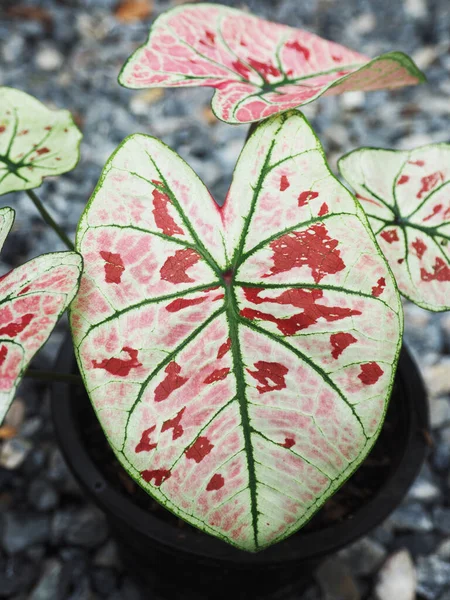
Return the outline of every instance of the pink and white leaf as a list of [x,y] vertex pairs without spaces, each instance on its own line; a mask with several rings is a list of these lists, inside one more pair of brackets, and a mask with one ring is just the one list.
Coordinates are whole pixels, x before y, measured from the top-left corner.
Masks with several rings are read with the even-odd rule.
[[71,323],[76,353],[85,384],[110,443],[122,465],[157,500],[190,523],[244,550],[257,551],[291,534],[305,523],[366,457],[380,429],[392,385],[402,332],[402,311],[394,281],[361,210],[349,192],[330,173],[320,144],[302,114],[294,111],[268,119],[251,136],[240,157],[225,204],[220,209],[196,175],[177,154],[155,138],[137,134],[126,139],[107,162],[100,182],[78,226],[77,247],[86,262],[79,293],[71,308]]
[[66,110],[51,110],[35,98],[18,89],[0,86],[0,195],[13,191],[25,190],[37,187],[41,184],[44,177],[62,174],[74,168],[79,158],[79,145],[82,135],[74,123],[71,114]]
[[432,144],[414,150],[402,151],[362,148],[348,154],[341,159],[339,165],[343,175],[354,189],[367,215],[378,242],[390,265],[401,293],[419,306],[434,311],[450,310],[450,144]]
[[148,41],[129,58],[121,71],[119,82],[126,87],[135,88],[197,86],[209,86],[216,89],[211,107],[218,118],[229,123],[244,123],[262,120],[273,114],[304,105],[323,95],[333,95],[356,90],[364,91],[413,85],[424,80],[424,76],[409,57],[400,52],[391,52],[371,59],[333,42],[326,40],[306,31],[267,21],[239,10],[220,5],[202,3],[174,8],[163,13],[153,24]]
[[[73,252],[60,252],[40,256],[6,274],[0,278],[0,423],[1,423],[13,399],[17,387],[32,358],[47,340],[57,321],[72,300],[78,288],[82,267],[81,256]],[[12,224],[14,213],[10,208],[0,209],[0,241],[4,239]]]

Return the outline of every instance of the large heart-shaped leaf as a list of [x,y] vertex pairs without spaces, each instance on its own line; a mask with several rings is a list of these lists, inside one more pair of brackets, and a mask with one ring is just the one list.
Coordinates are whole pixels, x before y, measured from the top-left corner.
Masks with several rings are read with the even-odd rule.
[[132,88],[196,86],[209,86],[216,89],[212,104],[213,111],[218,118],[229,123],[242,123],[262,120],[273,114],[306,104],[324,94],[333,95],[354,90],[371,90],[417,84],[425,78],[409,57],[400,52],[387,53],[372,60],[367,57],[308,32],[264,20],[236,9],[207,3],[177,7],[164,13],[154,22],[148,41],[133,54],[122,69],[119,80],[122,85]]
[[35,98],[19,90],[0,86],[0,195],[13,191],[25,190],[37,187],[41,184],[44,177],[64,173],[74,168],[79,158],[79,145],[82,135],[73,122],[71,114],[65,110],[50,110]]
[[342,158],[339,163],[342,174],[353,187],[367,214],[378,242],[386,257],[396,278],[399,289],[410,300],[422,307],[434,311],[450,310],[450,144],[433,144],[410,151],[400,151],[364,148],[352,152]]
[[241,548],[254,552],[291,534],[301,526],[358,466],[373,444],[382,421],[396,365],[402,326],[401,307],[393,279],[362,212],[352,196],[330,173],[319,142],[300,112],[267,119],[253,134],[241,154],[224,208],[217,207],[204,185],[180,157],[156,139],[140,134],[127,138],[109,160],[79,225],[76,244],[86,263],[79,292],[70,312],[76,352],[87,389],[114,452],[133,478],[165,506],[194,525]]
[[[57,321],[72,300],[78,288],[82,267],[81,256],[73,252],[59,252],[40,256],[17,268],[0,278],[0,424],[3,419],[14,396],[17,387],[31,359],[48,338]],[[13,223],[14,211],[9,208],[1,208],[0,213],[0,250]]]

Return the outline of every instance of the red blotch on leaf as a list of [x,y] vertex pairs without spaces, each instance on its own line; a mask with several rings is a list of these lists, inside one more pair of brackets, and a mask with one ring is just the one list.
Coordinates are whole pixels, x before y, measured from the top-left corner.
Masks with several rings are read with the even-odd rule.
[[251,72],[249,68],[244,64],[237,60],[237,61],[232,62],[232,66],[238,74],[239,74],[247,80]]
[[247,62],[265,78],[268,75],[275,76],[275,77],[280,75],[280,71],[274,66],[270,64],[264,63],[256,60],[250,57]]
[[103,369],[113,375],[124,377],[128,376],[131,369],[139,367],[143,365],[137,360],[138,350],[123,346],[122,351],[127,353],[129,355],[129,359],[119,359],[114,357],[100,361],[95,360],[91,361],[94,368]]
[[300,42],[296,41],[291,41],[286,43],[286,48],[292,49],[303,55],[304,59],[308,60],[310,56],[310,51],[307,47],[303,46]]
[[397,185],[402,185],[408,182],[410,178],[406,175],[401,175],[397,182]]
[[44,130],[49,131],[53,130],[52,129],[52,126],[48,125],[49,126],[44,127]]
[[361,365],[361,371],[358,377],[364,385],[372,385],[376,383],[384,372],[379,365],[375,362],[372,362]]
[[215,474],[210,480],[207,485],[206,490],[207,491],[213,491],[218,490],[222,488],[224,484],[224,480],[223,476],[219,474]]
[[4,335],[8,336],[12,338],[16,336],[22,332],[26,328],[33,318],[35,316],[32,314],[26,314],[22,315],[18,321],[10,323],[7,325],[0,328],[0,335]]
[[0,127],[0,134],[1,134],[6,130],[6,126],[2,125]]
[[26,135],[30,132],[29,131],[28,129],[24,129],[20,131],[18,135],[23,136],[21,135]]
[[425,165],[425,162],[422,160],[411,160],[410,159],[409,164],[415,165],[421,167]]
[[174,256],[169,256],[160,270],[161,277],[162,279],[174,284],[181,283],[187,283],[195,281],[187,275],[186,271],[200,260],[200,255],[195,250],[188,248],[175,251]]
[[142,478],[148,483],[154,480],[154,485],[158,487],[165,481],[170,478],[171,474],[170,470],[160,469],[156,469],[154,470],[145,470],[141,472]]
[[404,262],[404,258],[401,258],[397,260],[398,265],[399,264],[402,264]]
[[431,213],[423,219],[423,222],[425,222],[431,219],[442,210],[443,206],[442,204],[438,204],[434,206]]
[[46,147],[42,147],[44,148],[37,149],[36,152],[38,155],[42,155],[50,152],[50,149]]
[[385,279],[386,278],[382,277],[378,279],[377,284],[377,285],[372,287],[372,295],[375,297],[379,297],[385,289],[386,283]]
[[189,379],[179,375],[181,368],[174,360],[165,367],[166,378],[155,388],[154,397],[155,401],[158,402],[166,400],[172,392],[179,388],[186,383]]
[[206,40],[202,39],[200,41],[201,44],[205,45],[210,46],[215,44],[215,34],[212,32],[207,30],[205,33],[205,36]]
[[122,274],[125,269],[122,258],[121,258],[120,254],[107,251],[100,251],[100,255],[105,262],[104,268],[105,274],[105,282],[119,284],[121,281]]
[[282,175],[280,181],[280,191],[284,191],[291,186],[288,179],[286,175]]
[[155,430],[156,426],[155,425],[143,431],[140,442],[136,445],[135,452],[138,453],[143,452],[147,452],[157,447],[157,444],[150,441],[150,437],[151,433]]
[[6,346],[2,346],[0,349],[0,367],[5,361],[8,353],[8,349]]
[[306,206],[310,200],[312,200],[318,197],[320,193],[313,191],[302,191],[298,197],[298,206],[301,207]]
[[325,203],[323,203],[318,214],[318,216],[323,216],[327,214],[328,214],[329,210],[328,205]]
[[380,235],[384,240],[391,244],[396,241],[399,241],[399,239],[396,228],[388,231],[387,230],[383,231]]
[[200,463],[211,451],[215,447],[210,442],[207,437],[201,436],[196,439],[192,446],[185,451],[186,458],[193,459],[196,463]]
[[31,286],[29,285],[28,285],[23,288],[23,289],[19,291],[17,295],[22,295],[26,293],[30,290]]
[[450,269],[448,265],[440,258],[436,256],[435,263],[433,266],[433,273],[427,272],[425,268],[421,268],[420,274],[423,281],[427,281],[450,282]]
[[172,439],[175,440],[180,437],[184,431],[181,422],[182,417],[185,410],[184,406],[177,414],[175,417],[169,420],[165,421],[162,427],[161,432],[166,431],[170,429],[173,429],[172,435]]
[[343,58],[342,56],[334,55],[331,56],[331,57],[334,62],[342,62]]
[[271,391],[280,390],[286,388],[285,376],[288,372],[288,368],[280,363],[263,361],[259,361],[254,364],[256,371],[246,369],[249,374],[261,384],[256,386],[260,394]]
[[415,238],[417,239],[411,244],[414,249],[416,250],[417,256],[420,260],[422,258],[427,248],[426,244],[421,240],[419,238]]
[[221,368],[223,369],[218,369],[214,370],[211,374],[207,376],[203,382],[205,384],[209,384],[225,379],[228,374],[231,370],[228,368]]
[[426,193],[434,188],[440,182],[444,182],[444,175],[441,171],[437,171],[427,176],[422,177],[421,180],[422,186],[417,195],[418,200]]
[[187,307],[203,303],[206,299],[206,297],[200,297],[196,298],[188,299],[179,298],[173,301],[165,307],[168,312],[177,312]]
[[303,312],[286,318],[275,317],[274,315],[249,308],[245,308],[240,312],[241,316],[250,319],[260,319],[275,323],[280,331],[285,335],[293,335],[299,331],[305,329],[314,324],[322,317],[328,322],[339,320],[351,316],[361,315],[361,311],[349,308],[328,306],[316,303],[323,297],[323,291],[319,289],[304,289],[298,288],[286,290],[276,297],[261,297],[258,295],[264,291],[259,288],[243,288],[246,299],[253,303],[258,304],[264,303],[287,304],[303,309]]
[[170,205],[170,200],[168,195],[156,189],[152,191],[154,209],[153,207],[153,212],[156,226],[166,235],[171,236],[175,234],[183,235],[184,231],[179,227],[169,213],[168,205]]
[[218,351],[217,358],[218,359],[220,359],[230,350],[231,346],[231,340],[229,337],[226,342],[221,345]]
[[330,336],[330,342],[333,349],[331,354],[334,359],[338,358],[346,348],[352,344],[357,342],[357,340],[352,334],[344,332],[339,332]]
[[266,278],[282,272],[288,271],[296,267],[308,266],[315,282],[319,283],[324,276],[334,274],[344,269],[345,265],[340,256],[340,252],[337,248],[339,242],[329,237],[325,224],[321,223],[312,226],[302,232],[291,232],[280,237],[269,244],[273,254],[272,259],[274,263],[269,272],[261,277]]
[[292,448],[295,444],[296,443],[294,439],[292,438],[287,438],[286,436],[285,441],[281,446],[288,449]]

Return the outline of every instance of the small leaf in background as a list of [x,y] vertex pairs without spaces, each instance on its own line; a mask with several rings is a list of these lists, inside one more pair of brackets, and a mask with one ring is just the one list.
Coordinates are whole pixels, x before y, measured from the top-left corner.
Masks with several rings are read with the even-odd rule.
[[402,310],[394,280],[369,228],[365,215],[350,193],[331,175],[318,139],[301,113],[293,112],[263,121],[248,141],[239,158],[225,205],[219,208],[200,179],[179,156],[156,138],[138,134],[128,137],[108,160],[99,183],[79,223],[77,248],[84,257],[85,271],[70,315],[76,356],[89,394],[113,450],[130,475],[163,505],[195,526],[244,550],[257,551],[286,537],[303,525],[361,463],[371,448],[381,427],[395,372],[402,332]]
[[[3,420],[13,399],[17,387],[29,363],[35,354],[46,341],[58,319],[71,302],[77,290],[82,267],[81,256],[73,252],[59,252],[40,256],[0,277],[0,425]],[[0,249],[13,223],[14,211],[9,208],[1,208],[0,213]]]
[[430,144],[410,151],[401,151],[367,148],[361,148],[346,155],[338,161],[341,173],[354,189],[366,213],[378,242],[392,269],[401,293],[419,306],[434,311],[450,310],[450,144]]
[[246,123],[262,120],[273,114],[304,105],[323,95],[334,95],[352,91],[365,91],[414,85],[424,80],[424,76],[410,58],[401,52],[391,52],[372,59],[306,31],[267,21],[239,10],[220,5],[201,3],[197,5],[181,6],[167,11],[156,19],[151,29],[148,41],[131,56],[122,69],[118,82],[129,88],[198,86],[209,86],[216,89],[212,103],[212,109],[218,118],[229,123]]
[[123,22],[131,22],[139,20],[144,20],[149,17],[150,17],[153,11],[153,0],[122,0],[117,7],[115,11],[115,15],[117,19]]
[[44,177],[62,174],[74,168],[79,158],[79,146],[82,135],[74,123],[71,114],[66,110],[50,110],[35,98],[20,90],[6,87],[0,87],[0,195],[13,191],[26,190],[37,187],[41,184]]

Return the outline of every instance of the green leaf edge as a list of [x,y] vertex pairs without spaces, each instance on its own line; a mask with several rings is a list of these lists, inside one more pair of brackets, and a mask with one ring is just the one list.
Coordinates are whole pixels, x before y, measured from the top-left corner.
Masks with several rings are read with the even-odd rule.
[[[352,76],[365,70],[380,61],[385,60],[393,60],[398,63],[403,67],[413,76],[417,78],[417,84],[425,83],[427,80],[425,75],[408,55],[401,51],[393,51],[379,55],[372,59],[356,70],[330,83],[317,94],[306,101],[299,104],[297,109],[312,102],[324,95],[328,90],[336,86]],[[159,15],[153,22],[150,27],[147,40],[132,53],[121,67],[118,77],[118,84],[127,89],[175,88],[184,86],[166,86],[158,84],[150,84],[143,87],[126,85],[123,79],[123,75],[126,68],[135,60],[135,56],[149,43],[154,30],[158,29],[160,20],[170,14],[175,14],[182,11],[187,8],[211,7],[212,8],[225,8],[239,14],[244,12],[236,8],[223,5],[207,2],[203,3],[188,3],[168,9]],[[217,99],[221,90],[215,89],[211,102],[211,108],[214,115],[217,119],[225,123],[233,125],[243,125],[258,122],[258,120],[242,121],[237,121],[226,120],[220,117],[217,110]],[[280,109],[276,114],[288,112],[297,108]],[[249,12],[249,16],[253,16],[266,20],[262,17]],[[288,25],[274,22],[274,23],[287,26],[293,29],[299,29]],[[212,86],[190,86],[193,87],[214,87]],[[275,116],[271,115],[261,120]],[[320,75],[321,71],[316,74]]]
[[[67,113],[69,125],[79,134],[78,139],[75,145],[75,156],[73,164],[70,168],[65,168],[59,172],[54,172],[50,174],[40,176],[40,182],[36,185],[28,185],[15,189],[9,190],[8,192],[0,193],[1,196],[11,193],[15,193],[39,188],[42,185],[45,178],[62,175],[75,169],[79,162],[81,157],[80,148],[83,137],[83,134],[76,124],[72,114],[68,109],[53,109],[49,108],[40,100],[34,96],[18,88],[14,88],[9,86],[0,86],[0,90],[4,89],[22,93],[30,97],[41,104],[47,111],[55,113]],[[55,167],[56,171],[57,167]]]
[[[346,153],[338,159],[337,165],[341,175],[350,186],[351,185],[346,175],[347,169],[343,166],[345,160],[353,154],[368,151],[375,151],[385,153],[389,153],[398,154],[405,153],[409,154],[418,150],[424,150],[430,148],[443,147],[450,148],[450,143],[440,142],[423,145],[413,149],[407,150],[400,150],[368,146],[360,147]],[[420,302],[414,299],[409,295],[401,290],[396,283],[396,285],[401,295],[414,304],[426,310],[437,313],[445,312],[450,310],[450,304],[439,308],[426,302]],[[361,202],[357,199],[356,199],[367,216],[367,214]],[[407,223],[405,227],[410,227]]]
[[[167,510],[203,532],[221,540],[239,550],[255,554],[291,536],[307,524],[328,499],[336,493],[356,471],[368,455],[375,443],[382,428],[392,392],[401,349],[404,328],[403,311],[400,296],[395,278],[377,242],[364,211],[355,197],[335,176],[328,165],[325,153],[318,137],[306,118],[301,111],[291,109],[260,122],[250,136],[248,141],[253,137],[259,127],[263,127],[268,120],[280,119],[284,120],[290,116],[286,112],[299,116],[311,130],[318,144],[317,149],[323,157],[325,169],[344,189],[354,201],[356,209],[355,216],[360,220],[374,244],[386,266],[388,272],[391,277],[398,304],[397,316],[399,325],[399,336],[395,356],[392,364],[393,368],[390,382],[387,388],[384,405],[384,410],[380,420],[380,425],[358,457],[348,467],[340,479],[336,479],[335,486],[331,485],[327,493],[320,497],[316,503],[305,514],[303,519],[287,529],[284,533],[267,544],[254,549],[245,548],[232,542],[229,538],[208,527],[204,522],[197,520],[169,500],[164,501],[156,497],[143,485],[141,475],[126,458],[110,441],[99,417],[98,412],[92,398],[88,392],[91,404],[110,446],[119,462],[128,474],[146,493]],[[104,180],[112,167],[112,162],[115,156],[127,141],[136,137],[145,137],[156,140],[173,152],[186,164],[200,181],[205,185],[189,164],[166,144],[153,135],[135,133],[126,137],[113,152],[106,162],[99,180],[84,210],[78,225],[75,240],[75,249],[79,251],[81,227],[87,217],[87,213],[93,201],[100,190]],[[86,389],[86,377],[75,341],[72,323],[72,309],[69,308],[69,321],[77,363]],[[245,145],[238,158],[238,163],[245,148]],[[235,178],[234,171],[230,188]]]

